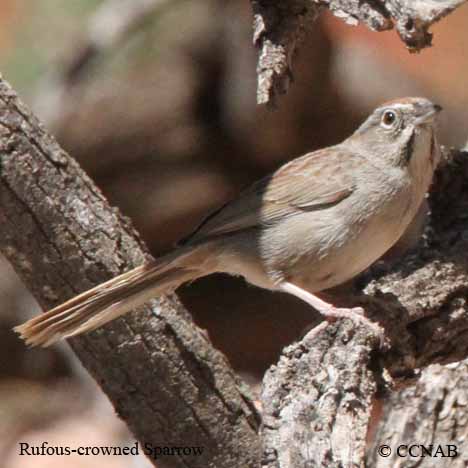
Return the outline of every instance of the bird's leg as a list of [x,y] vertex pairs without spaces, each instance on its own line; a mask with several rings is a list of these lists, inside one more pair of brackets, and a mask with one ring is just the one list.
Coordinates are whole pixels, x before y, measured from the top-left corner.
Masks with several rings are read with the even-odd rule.
[[363,324],[371,329],[379,338],[382,342],[383,336],[383,330],[375,323],[371,321],[363,315],[364,310],[360,307],[350,308],[338,308],[307,291],[289,282],[284,282],[280,284],[280,289],[301,299],[310,305],[324,316],[328,322],[332,322],[340,318],[347,318],[358,324]]

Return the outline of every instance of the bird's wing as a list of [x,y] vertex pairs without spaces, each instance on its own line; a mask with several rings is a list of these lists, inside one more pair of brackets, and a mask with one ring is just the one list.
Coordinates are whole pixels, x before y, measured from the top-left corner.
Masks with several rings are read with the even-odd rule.
[[260,180],[245,190],[235,199],[229,202],[207,217],[199,226],[184,242],[191,243],[216,236],[232,234],[250,228],[273,224],[284,217],[293,215],[305,211],[319,210],[335,205],[350,195],[354,191],[353,168],[361,163],[361,159],[340,146],[336,146],[307,154],[288,163],[272,174]]

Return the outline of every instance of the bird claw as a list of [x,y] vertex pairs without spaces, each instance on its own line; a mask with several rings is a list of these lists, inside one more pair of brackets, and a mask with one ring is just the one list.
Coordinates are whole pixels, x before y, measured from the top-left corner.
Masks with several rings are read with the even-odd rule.
[[385,343],[385,336],[383,328],[376,323],[368,319],[364,314],[364,310],[362,307],[346,308],[337,308],[333,307],[328,310],[324,313],[322,312],[328,322],[334,322],[339,319],[350,319],[354,323],[358,325],[363,325],[371,330],[372,334],[376,336],[379,340],[381,349],[383,348]]

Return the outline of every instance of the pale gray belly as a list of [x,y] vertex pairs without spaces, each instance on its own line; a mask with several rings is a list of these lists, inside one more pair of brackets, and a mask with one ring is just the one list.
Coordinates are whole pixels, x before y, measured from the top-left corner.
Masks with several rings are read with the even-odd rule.
[[353,222],[346,218],[347,210],[336,211],[330,210],[329,215],[310,213],[291,217],[283,222],[276,233],[273,229],[265,234],[263,254],[269,277],[277,284],[284,280],[289,281],[311,292],[317,292],[344,283],[366,269],[386,252],[401,236],[415,214],[413,203],[406,197],[402,203],[393,203],[369,217],[356,218]]

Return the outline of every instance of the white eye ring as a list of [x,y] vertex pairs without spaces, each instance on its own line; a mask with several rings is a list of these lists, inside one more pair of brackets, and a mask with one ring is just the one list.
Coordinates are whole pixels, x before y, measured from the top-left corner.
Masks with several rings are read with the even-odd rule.
[[381,125],[386,128],[390,128],[394,127],[398,120],[398,116],[396,111],[389,109],[383,112],[381,119]]

